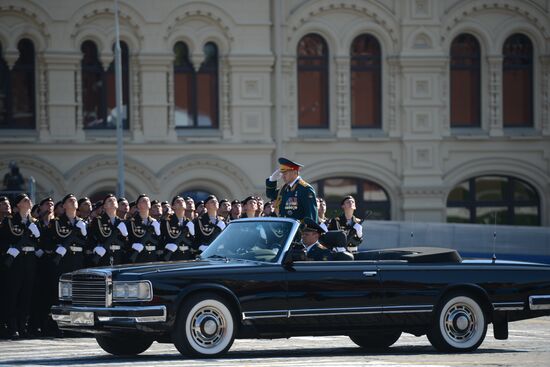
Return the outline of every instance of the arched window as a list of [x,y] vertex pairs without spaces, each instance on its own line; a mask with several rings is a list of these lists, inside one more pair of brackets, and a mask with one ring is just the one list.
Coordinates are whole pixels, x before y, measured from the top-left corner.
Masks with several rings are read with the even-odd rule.
[[320,36],[316,34],[308,34],[301,39],[297,46],[298,62],[298,124],[299,128],[324,128],[328,127],[329,110],[328,101],[328,48],[324,39]]
[[181,192],[180,194],[178,194],[184,198],[190,196],[195,202],[199,201],[203,201],[209,196],[214,194],[212,193],[203,189],[192,189]]
[[366,34],[356,37],[351,46],[351,98],[352,120],[352,127],[357,128],[381,128],[381,100],[382,96],[381,85],[381,48],[377,39],[371,35]]
[[327,204],[327,217],[334,217],[338,216],[342,213],[341,206],[341,202],[342,198],[348,195],[354,196],[356,203],[356,216],[365,219],[368,210],[372,212],[368,219],[387,220],[391,218],[389,194],[379,185],[371,181],[358,178],[348,177],[334,177],[317,181],[312,184],[315,188],[318,196],[324,198]]
[[464,181],[451,190],[447,200],[447,222],[490,224],[499,224],[518,225],[539,226],[541,222],[540,213],[540,203],[539,196],[534,187],[521,179],[505,176],[480,176]]
[[451,47],[451,79],[450,83],[451,87],[451,127],[476,127],[480,126],[481,120],[481,80],[480,65],[481,55],[479,42],[475,37],[469,34],[461,34],[453,40]]
[[175,127],[182,127],[218,128],[219,124],[218,110],[219,106],[218,48],[213,42],[206,43],[203,49],[205,57],[197,73],[189,59],[189,51],[187,45],[182,42],[177,42],[174,47],[175,58],[174,61],[174,84],[175,106]]
[[[105,72],[98,57],[98,50],[96,44],[91,41],[86,41],[82,44],[81,49],[83,56],[81,63],[83,116],[83,126],[87,129],[95,129],[116,128],[117,119],[116,110],[116,106],[115,61],[113,60]],[[122,102],[123,128],[127,129],[129,125],[129,52],[127,44],[121,41],[122,90]]]
[[0,127],[14,129],[34,129],[36,125],[35,86],[35,52],[33,43],[28,39],[21,39],[18,44],[19,57],[10,72],[3,58],[0,62]]
[[526,36],[522,34],[514,34],[505,41],[503,49],[503,127],[528,127],[533,126],[533,48],[531,40]]

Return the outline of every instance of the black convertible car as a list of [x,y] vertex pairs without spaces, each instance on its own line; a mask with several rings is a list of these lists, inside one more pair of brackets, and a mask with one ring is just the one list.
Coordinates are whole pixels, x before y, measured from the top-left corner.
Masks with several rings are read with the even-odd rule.
[[236,338],[283,338],[308,335],[347,335],[359,346],[369,349],[384,349],[396,342],[402,333],[426,336],[437,350],[448,352],[474,351],[484,340],[488,323],[493,323],[495,339],[507,339],[508,322],[550,315],[550,266],[530,263],[483,260],[463,260],[455,250],[436,248],[401,248],[360,253],[351,261],[304,261],[304,247],[294,242],[299,225],[295,220],[278,218],[257,218],[233,221],[197,260],[86,269],[62,275],[59,286],[60,304],[51,310],[60,328],[94,333],[98,343],[105,351],[117,355],[136,355],[148,349],[152,342],[173,343],[183,355],[210,357],[225,353]]

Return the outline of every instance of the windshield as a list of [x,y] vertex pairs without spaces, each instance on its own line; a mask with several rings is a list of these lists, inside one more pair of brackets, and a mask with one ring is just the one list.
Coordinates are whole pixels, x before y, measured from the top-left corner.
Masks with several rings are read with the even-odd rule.
[[232,222],[227,227],[208,247],[200,256],[202,259],[213,258],[224,258],[248,260],[267,262],[276,262],[280,253],[283,249],[292,229],[292,223],[279,221],[245,221],[241,222]]

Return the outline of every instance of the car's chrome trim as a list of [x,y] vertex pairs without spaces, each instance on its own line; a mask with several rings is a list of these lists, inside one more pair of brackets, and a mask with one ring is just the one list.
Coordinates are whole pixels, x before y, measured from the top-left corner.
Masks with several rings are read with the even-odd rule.
[[433,311],[433,305],[402,305],[400,306],[381,306],[363,307],[341,308],[325,308],[305,309],[283,310],[255,311],[243,312],[242,315],[243,320],[251,319],[272,318],[286,318],[295,317],[318,316],[323,316],[367,314],[383,314],[412,313],[428,313]]
[[[139,323],[166,322],[167,318],[167,313],[166,306],[130,306],[106,308],[101,307],[59,306],[54,306],[52,314],[53,320],[62,323],[70,323],[71,318],[70,315],[71,312],[93,312],[99,322],[116,322]],[[152,315],[130,315],[133,313],[157,313]],[[117,316],[116,313],[127,313],[131,316],[126,315],[122,316]],[[112,315],[95,315],[98,313],[104,313],[106,312]]]
[[535,296],[530,296],[529,299],[529,308],[532,310],[550,310],[550,295],[537,295]]
[[495,311],[512,311],[523,310],[525,306],[524,302],[497,302],[492,304]]

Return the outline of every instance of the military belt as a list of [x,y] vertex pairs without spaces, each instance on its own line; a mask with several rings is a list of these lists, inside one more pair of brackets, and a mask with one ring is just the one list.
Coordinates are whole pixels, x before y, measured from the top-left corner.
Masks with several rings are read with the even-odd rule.
[[121,246],[119,245],[112,245],[108,248],[112,251],[120,250],[121,248]]
[[150,251],[154,251],[156,250],[156,246],[145,246],[145,250]]
[[78,246],[70,246],[69,249],[74,252],[82,252],[83,250],[83,248]]
[[24,252],[33,252],[35,251],[35,247],[31,246],[25,246],[21,248],[21,251]]

